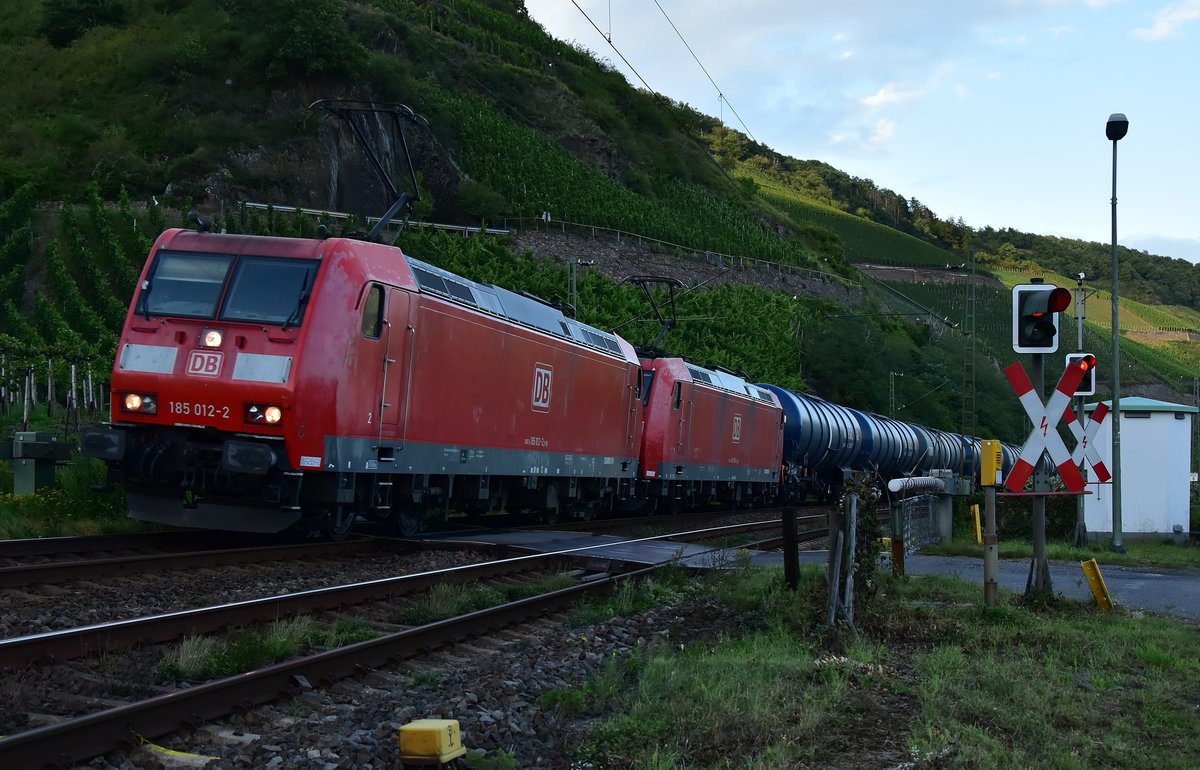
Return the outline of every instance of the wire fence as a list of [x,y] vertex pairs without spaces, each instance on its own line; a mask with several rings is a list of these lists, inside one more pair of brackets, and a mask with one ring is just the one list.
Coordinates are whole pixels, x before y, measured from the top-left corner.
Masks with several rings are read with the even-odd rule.
[[613,228],[545,218],[534,218],[523,217],[501,219],[503,227],[514,230],[533,230],[541,232],[567,234],[585,237],[595,240],[610,239],[614,247],[627,244],[665,254],[703,261],[722,269],[759,270],[825,281],[830,281],[849,286],[858,286],[857,282],[835,273],[746,256],[696,248]]
[[[846,286],[859,286],[857,282],[835,273],[740,255],[701,249],[608,227],[552,219],[545,216],[501,218],[499,227],[476,227],[436,223],[411,220],[406,223],[401,220],[393,219],[388,226],[405,224],[409,227],[428,228],[461,235],[465,237],[485,235],[494,236],[508,236],[523,231],[528,231],[588,237],[593,240],[610,240],[615,249],[626,244],[666,254],[701,261],[721,269],[756,270],[817,280],[830,281]],[[357,218],[353,214],[253,202],[242,202],[244,208],[283,213],[301,214],[343,223]],[[380,222],[379,217],[368,217],[363,220],[367,226]]]
[[936,497],[932,495],[918,495],[904,500],[900,503],[903,531],[903,541],[906,556],[913,555],[923,547],[941,540],[941,536],[934,514],[934,505]]

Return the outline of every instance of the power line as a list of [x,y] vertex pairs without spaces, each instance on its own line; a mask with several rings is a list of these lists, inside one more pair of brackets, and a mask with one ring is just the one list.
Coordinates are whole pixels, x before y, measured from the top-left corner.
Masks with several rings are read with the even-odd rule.
[[651,88],[647,82],[611,40],[611,35],[604,33],[590,16],[581,8],[576,0],[572,0],[573,4],[585,18],[601,36],[605,38],[609,45],[616,53],[635,76],[642,82],[646,89],[652,93],[658,93],[655,89]]
[[715,89],[721,102],[730,106],[731,111],[739,121],[748,136],[757,143],[756,139],[741,117],[712,77],[667,13],[659,1],[655,0],[656,5],[669,24]]
[[[576,0],[571,0],[577,9],[601,36],[605,38],[609,45],[654,98],[662,102],[665,98],[660,93],[653,89],[611,40],[611,36],[603,32],[592,18],[581,8]],[[736,182],[712,155],[706,147],[704,154],[713,164],[717,170],[731,183]],[[667,113],[679,124],[679,118],[669,111]]]

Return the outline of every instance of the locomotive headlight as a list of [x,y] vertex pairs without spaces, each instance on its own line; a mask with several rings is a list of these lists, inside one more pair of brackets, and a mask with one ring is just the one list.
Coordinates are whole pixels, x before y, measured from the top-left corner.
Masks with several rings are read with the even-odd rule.
[[201,346],[209,348],[219,348],[223,341],[223,334],[221,330],[215,329],[204,329],[201,334]]
[[124,411],[133,413],[146,414],[156,414],[156,400],[154,395],[134,393],[127,393],[123,396],[122,403]]
[[282,418],[282,411],[280,407],[275,405],[246,404],[244,418],[247,423],[262,423],[274,425],[279,423]]

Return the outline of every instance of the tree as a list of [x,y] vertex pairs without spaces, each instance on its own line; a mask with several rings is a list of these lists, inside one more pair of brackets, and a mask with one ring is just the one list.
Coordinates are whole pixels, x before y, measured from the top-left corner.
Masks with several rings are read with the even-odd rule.
[[351,36],[345,20],[346,4],[337,0],[278,0],[267,5],[264,29],[272,56],[267,68],[267,74],[273,78],[290,74],[310,75],[348,72],[365,57],[365,48]]
[[70,45],[90,29],[99,26],[122,26],[127,18],[127,12],[122,0],[43,0],[42,9],[43,16],[37,30],[54,46],[60,48]]

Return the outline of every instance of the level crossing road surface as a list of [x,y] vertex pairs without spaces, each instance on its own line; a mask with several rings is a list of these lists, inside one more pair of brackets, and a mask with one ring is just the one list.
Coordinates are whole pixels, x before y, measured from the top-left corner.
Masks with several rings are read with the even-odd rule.
[[[493,543],[546,554],[554,553],[648,565],[674,562],[700,568],[727,567],[741,563],[738,550],[649,538],[632,541],[613,536],[583,534],[574,532],[490,530],[439,537],[448,541]],[[1101,565],[1100,569],[1114,604],[1123,608],[1151,611],[1200,623],[1200,570],[1163,569]],[[983,562],[981,558],[954,556],[927,556],[918,554],[908,556],[905,561],[906,575],[947,575],[983,585]],[[1067,597],[1090,602],[1094,600],[1079,562],[1050,561],[1049,565],[1053,590]],[[1030,559],[1000,560],[998,580],[1001,589],[1024,593],[1029,571]],[[755,566],[782,566],[782,552],[750,552],[750,563]],[[799,563],[826,565],[828,554],[824,549],[799,552]]]
[[[1127,609],[1151,611],[1195,622],[1200,621],[1200,570],[1188,570],[1100,565],[1100,570],[1114,604]],[[982,599],[983,563],[981,558],[954,556],[927,556],[918,554],[906,557],[905,566],[907,575],[943,575],[980,584]],[[1053,590],[1057,593],[1070,598],[1093,602],[1094,598],[1080,564],[1075,562],[1050,561],[1049,565]],[[1029,572],[1030,559],[1009,559],[999,561],[998,583],[1001,588],[1018,593],[1024,592]],[[802,551],[799,555],[800,564],[827,564],[827,551]],[[782,565],[782,553],[755,553],[752,562],[757,565]]]
[[[1186,570],[1108,565],[1101,564],[1100,570],[1114,604],[1123,608],[1149,611],[1200,622],[1200,570]],[[928,556],[918,554],[905,558],[906,575],[936,574],[956,577],[983,585],[983,562],[981,558]],[[1079,562],[1050,561],[1049,565],[1053,591],[1071,598],[1093,602],[1093,597]],[[998,584],[1003,589],[1024,593],[1031,559],[1006,559],[999,562]]]

